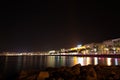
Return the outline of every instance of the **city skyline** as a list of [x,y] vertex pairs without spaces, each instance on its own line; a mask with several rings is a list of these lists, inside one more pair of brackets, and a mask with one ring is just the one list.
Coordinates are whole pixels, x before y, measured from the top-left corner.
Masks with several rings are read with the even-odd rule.
[[55,50],[63,48],[70,48],[80,44],[85,44],[95,42],[100,42],[111,39],[120,38],[120,31],[119,27],[120,25],[119,21],[120,17],[119,12],[119,4],[112,2],[97,2],[93,0],[91,1],[81,1],[73,0],[75,1],[70,0],[64,1],[65,0],[58,1],[52,0],[54,1],[41,1],[37,2],[33,1],[26,1],[22,2],[14,1],[16,2],[9,1],[3,2],[1,9],[0,28],[0,51],[21,51],[19,52],[26,51],[44,51]]

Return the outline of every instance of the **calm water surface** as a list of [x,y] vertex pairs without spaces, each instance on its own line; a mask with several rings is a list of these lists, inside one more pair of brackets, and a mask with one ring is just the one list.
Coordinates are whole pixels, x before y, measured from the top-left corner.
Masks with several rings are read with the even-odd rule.
[[72,66],[79,63],[83,66],[91,64],[95,65],[100,64],[104,64],[109,66],[112,65],[120,65],[120,58],[116,58],[100,57],[84,57],[68,56],[0,56],[0,75],[5,76],[8,78],[9,78],[13,75],[21,70],[43,70],[47,67],[55,67],[68,66]]

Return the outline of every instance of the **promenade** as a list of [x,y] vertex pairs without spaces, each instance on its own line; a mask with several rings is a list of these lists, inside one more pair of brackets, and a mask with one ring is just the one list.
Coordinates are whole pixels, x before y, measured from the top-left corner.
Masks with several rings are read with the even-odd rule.
[[87,57],[120,57],[120,53],[114,54],[79,54],[81,53],[77,54],[71,54],[67,53],[61,54],[63,53],[59,54],[47,54],[49,53],[43,54],[33,54],[35,53],[31,54],[14,54],[8,53],[10,54],[0,54],[0,56],[74,56]]

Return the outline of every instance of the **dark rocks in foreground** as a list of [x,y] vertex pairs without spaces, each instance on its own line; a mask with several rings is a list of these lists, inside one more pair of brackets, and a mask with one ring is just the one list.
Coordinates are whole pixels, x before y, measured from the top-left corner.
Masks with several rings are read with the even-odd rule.
[[[98,65],[94,65],[82,66],[79,64],[77,64],[71,67],[67,67],[53,68],[45,68],[47,69],[43,72],[26,71],[21,71],[21,73],[20,73],[18,78],[16,79],[19,80],[120,80],[120,66],[112,66]],[[44,77],[44,78],[41,76],[42,74]]]

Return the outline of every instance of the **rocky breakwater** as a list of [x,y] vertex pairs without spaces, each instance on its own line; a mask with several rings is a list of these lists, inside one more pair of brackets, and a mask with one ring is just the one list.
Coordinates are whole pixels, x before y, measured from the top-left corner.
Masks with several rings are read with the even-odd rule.
[[120,80],[120,66],[114,66],[98,65],[94,65],[82,66],[79,64],[75,65],[71,67],[52,68],[48,68],[46,69],[49,73],[49,77],[44,80]]
[[[94,65],[82,66],[79,64],[77,64],[71,67],[66,67],[68,66],[57,68],[46,68],[46,70],[41,72],[40,70],[39,74],[37,71],[37,74],[33,73],[31,75],[31,72],[27,73],[29,72],[22,72],[22,74],[20,74],[17,80],[24,80],[22,79],[29,80],[120,80],[120,66],[114,66],[98,65]],[[41,76],[42,75],[44,76]]]

